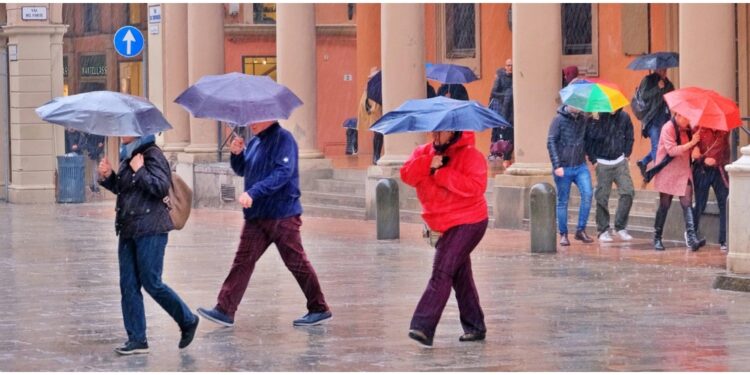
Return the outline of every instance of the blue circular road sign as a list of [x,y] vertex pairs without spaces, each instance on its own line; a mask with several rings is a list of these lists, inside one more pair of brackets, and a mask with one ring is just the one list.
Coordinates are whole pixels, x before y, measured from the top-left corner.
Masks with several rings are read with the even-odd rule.
[[117,31],[114,35],[113,41],[114,47],[118,54],[124,57],[134,57],[140,54],[144,48],[145,42],[144,37],[140,30],[132,26],[124,26],[117,30]]

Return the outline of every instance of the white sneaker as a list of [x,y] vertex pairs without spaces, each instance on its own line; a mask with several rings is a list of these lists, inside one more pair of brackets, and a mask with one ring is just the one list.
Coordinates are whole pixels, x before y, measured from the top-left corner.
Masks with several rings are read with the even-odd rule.
[[727,251],[728,249],[727,243],[725,242],[720,244],[720,250],[723,251]]
[[630,235],[629,234],[626,229],[624,229],[616,232],[620,238],[624,241],[629,241],[633,239],[634,238]]
[[609,233],[608,229],[600,234],[599,234],[598,238],[600,242],[613,242],[613,240]]

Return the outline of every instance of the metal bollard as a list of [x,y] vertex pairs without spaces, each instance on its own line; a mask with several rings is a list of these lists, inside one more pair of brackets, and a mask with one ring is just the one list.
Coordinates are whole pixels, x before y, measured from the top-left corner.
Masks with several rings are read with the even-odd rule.
[[557,246],[556,241],[556,192],[553,186],[547,183],[540,183],[533,185],[530,191],[530,219],[531,253],[556,253]]
[[383,240],[400,239],[399,193],[398,188],[398,183],[392,179],[380,179],[376,186],[376,210],[377,240]]

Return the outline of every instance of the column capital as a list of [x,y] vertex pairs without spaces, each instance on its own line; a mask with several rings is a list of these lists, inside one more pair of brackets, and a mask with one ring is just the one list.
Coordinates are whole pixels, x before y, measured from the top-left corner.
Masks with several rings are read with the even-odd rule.
[[40,24],[36,25],[13,25],[3,26],[1,29],[0,36],[11,37],[17,35],[41,34],[48,35],[58,35],[62,36],[68,30],[68,25],[59,25]]

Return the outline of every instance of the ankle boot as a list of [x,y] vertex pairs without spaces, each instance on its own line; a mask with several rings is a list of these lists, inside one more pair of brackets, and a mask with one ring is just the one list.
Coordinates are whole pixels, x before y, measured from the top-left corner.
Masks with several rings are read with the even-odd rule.
[[653,241],[654,245],[654,249],[658,251],[666,250],[662,242],[662,234],[668,211],[668,207],[659,206],[656,214],[654,226],[654,237]]
[[697,251],[700,246],[700,242],[697,238],[696,234],[694,221],[693,212],[691,207],[683,207],[683,213],[685,222],[686,232],[685,236],[686,238],[686,246],[690,248],[693,251]]

